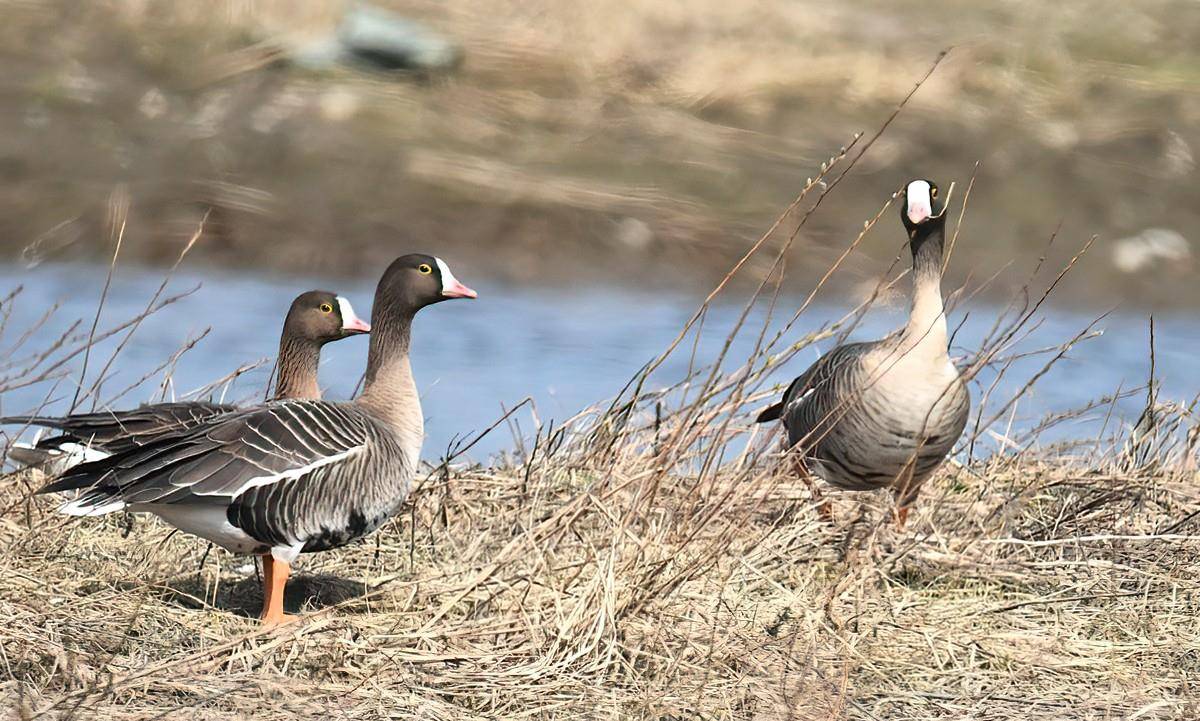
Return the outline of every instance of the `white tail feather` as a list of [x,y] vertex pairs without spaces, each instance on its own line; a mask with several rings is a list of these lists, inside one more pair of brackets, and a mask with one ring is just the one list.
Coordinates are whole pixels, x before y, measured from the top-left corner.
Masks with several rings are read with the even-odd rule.
[[94,499],[90,500],[85,497],[65,503],[59,507],[59,512],[70,516],[99,516],[122,510],[126,507],[126,502],[119,500],[100,499],[98,506],[98,501]]

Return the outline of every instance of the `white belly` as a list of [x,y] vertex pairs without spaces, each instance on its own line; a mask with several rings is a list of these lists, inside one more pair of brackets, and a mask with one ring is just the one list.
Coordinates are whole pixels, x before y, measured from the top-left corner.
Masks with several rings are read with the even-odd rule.
[[232,552],[245,554],[264,551],[267,546],[233,525],[228,521],[225,507],[221,505],[155,504],[138,504],[128,507],[131,511],[153,513],[171,525],[183,531],[213,542]]

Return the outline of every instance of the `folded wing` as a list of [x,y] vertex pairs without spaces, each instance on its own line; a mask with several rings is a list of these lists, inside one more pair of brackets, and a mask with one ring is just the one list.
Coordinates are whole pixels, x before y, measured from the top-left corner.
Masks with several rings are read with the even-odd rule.
[[135,504],[172,504],[207,499],[228,503],[247,490],[303,477],[321,468],[330,468],[364,451],[368,439],[367,419],[351,404],[296,400],[215,416],[177,433],[159,434],[141,445],[104,459],[78,465],[38,491],[46,493],[78,489],[88,489],[64,511],[85,515],[104,507],[104,512]]
[[17,416],[0,418],[0,424],[19,424],[39,426],[58,430],[61,434],[41,439],[34,448],[45,453],[50,453],[80,444],[98,452],[119,453],[142,445],[150,438],[161,433],[179,431],[236,410],[236,406],[200,401],[188,401],[145,405],[131,410],[83,413],[60,417],[42,416]]

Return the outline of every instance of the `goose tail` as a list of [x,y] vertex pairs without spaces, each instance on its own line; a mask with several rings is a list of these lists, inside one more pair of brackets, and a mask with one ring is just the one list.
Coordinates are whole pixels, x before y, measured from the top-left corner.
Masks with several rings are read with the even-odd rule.
[[119,487],[111,483],[110,463],[94,462],[76,466],[68,470],[61,476],[36,490],[35,494],[46,494],[79,491],[77,495],[62,503],[58,509],[61,513],[74,516],[98,516],[122,510],[126,507],[126,502],[120,498]]
[[49,475],[59,475],[82,463],[100,460],[108,457],[109,453],[95,448],[86,444],[59,439],[63,441],[56,446],[45,443],[36,443],[14,442],[8,448],[7,454],[8,458],[26,468],[37,468]]
[[782,400],[770,406],[759,413],[755,420],[755,423],[763,423],[777,420],[781,417],[784,404]]
[[125,501],[118,499],[114,499],[110,493],[102,489],[96,489],[83,492],[77,497],[60,505],[59,512],[71,516],[99,516],[126,509]]

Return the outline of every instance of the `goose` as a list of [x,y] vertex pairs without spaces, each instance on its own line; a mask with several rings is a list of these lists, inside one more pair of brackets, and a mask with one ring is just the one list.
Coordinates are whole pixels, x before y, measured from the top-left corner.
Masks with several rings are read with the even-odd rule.
[[414,316],[422,307],[453,298],[476,298],[476,293],[456,279],[442,259],[415,253],[398,258],[385,271],[375,291],[364,389],[354,401],[338,402],[310,399],[285,399],[204,419],[191,428],[159,435],[142,445],[100,460],[78,465],[37,491],[44,494],[83,488],[79,496],[59,508],[68,515],[95,516],[121,510],[152,513],[180,530],[204,538],[235,553],[260,555],[264,563],[262,622],[269,627],[297,619],[283,612],[283,596],[290,569],[300,553],[334,549],[369,534],[399,510],[409,494],[423,440],[423,417],[409,359],[410,334]]
[[[113,453],[140,445],[156,434],[195,425],[208,418],[237,410],[236,406],[205,401],[182,401],[143,405],[134,409],[73,414],[63,417],[29,415],[0,418],[0,424],[34,425],[55,429],[60,434],[39,440],[32,444],[20,442],[11,444],[8,454],[11,459],[28,466],[37,466],[54,476],[81,462],[101,459]],[[358,317],[348,299],[329,291],[313,290],[301,294],[294,299],[285,318],[279,342],[278,375],[274,398],[321,398],[318,382],[318,366],[322,346],[331,341],[369,332],[370,325]]]
[[[933,181],[921,179],[910,181],[901,193],[901,216],[913,258],[913,300],[907,324],[880,340],[842,344],[825,354],[791,383],[781,400],[759,413],[756,423],[782,420],[796,473],[809,485],[815,499],[821,498],[809,474],[843,490],[859,491],[890,488],[895,498],[897,525],[902,528],[924,482],[943,461],[962,434],[969,414],[969,393],[958,369],[949,359],[947,328],[941,288],[946,207]],[[827,521],[833,517],[827,500],[817,507]]]

